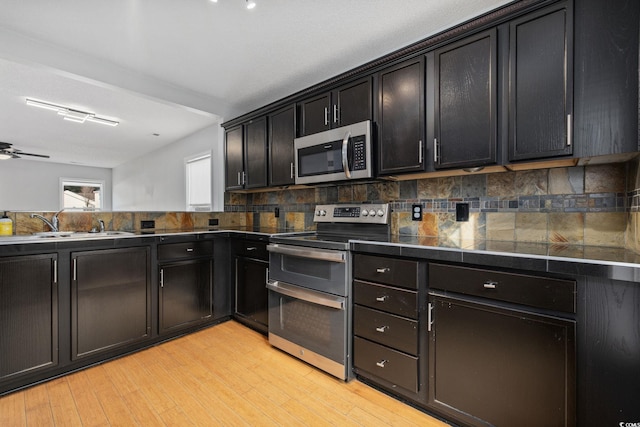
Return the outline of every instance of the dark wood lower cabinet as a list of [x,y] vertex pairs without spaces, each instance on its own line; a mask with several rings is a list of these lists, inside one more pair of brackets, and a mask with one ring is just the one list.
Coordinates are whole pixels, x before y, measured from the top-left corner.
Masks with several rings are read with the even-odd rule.
[[72,359],[76,359],[143,340],[151,336],[151,290],[149,273],[150,261],[149,247],[96,250],[72,253],[71,315]]
[[173,329],[186,327],[205,320],[212,316],[212,260],[208,259],[185,261],[162,265],[160,269],[159,316],[159,332],[163,333]]
[[57,271],[57,254],[43,254],[0,258],[0,381],[55,366],[58,362],[58,294]]

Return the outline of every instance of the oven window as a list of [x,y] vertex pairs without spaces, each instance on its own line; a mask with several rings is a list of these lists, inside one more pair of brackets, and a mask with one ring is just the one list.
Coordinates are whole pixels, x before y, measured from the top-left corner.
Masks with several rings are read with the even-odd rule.
[[300,149],[298,151],[298,168],[299,166],[298,176],[311,176],[339,172],[343,172],[342,157],[342,140]]
[[327,280],[331,278],[335,263],[331,263],[326,261],[304,258],[291,256],[283,256],[281,266],[283,272],[287,272],[305,276]]
[[332,334],[331,329],[331,316],[332,310],[325,307],[299,300],[292,299],[288,299],[288,303],[284,306],[285,298],[281,297],[280,304],[286,308],[282,312],[281,324],[283,329],[295,335],[304,335],[314,343],[323,347],[330,344]]

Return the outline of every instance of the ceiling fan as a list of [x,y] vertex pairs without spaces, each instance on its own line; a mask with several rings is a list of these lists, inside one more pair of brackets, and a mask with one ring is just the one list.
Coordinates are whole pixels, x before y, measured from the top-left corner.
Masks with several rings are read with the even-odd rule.
[[15,148],[13,148],[11,143],[4,142],[0,142],[0,160],[3,160],[11,158],[21,158],[21,156],[31,156],[45,158],[49,158],[49,155],[36,154],[32,153],[27,153]]

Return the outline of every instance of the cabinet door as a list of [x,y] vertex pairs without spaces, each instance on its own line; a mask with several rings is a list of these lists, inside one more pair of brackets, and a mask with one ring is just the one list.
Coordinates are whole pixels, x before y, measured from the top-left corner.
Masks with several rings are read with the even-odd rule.
[[251,121],[245,125],[245,170],[246,174],[244,184],[245,188],[267,187],[267,138],[266,117],[262,117]]
[[430,334],[430,405],[464,423],[472,425],[521,426],[575,426],[575,321],[521,311],[509,310],[490,305],[441,296],[430,296],[433,321]]
[[57,365],[58,361],[58,309],[57,254],[40,255],[0,258],[0,347],[2,354],[0,358],[0,380]]
[[300,136],[308,135],[327,130],[331,128],[331,122],[330,118],[331,112],[331,93],[329,92],[301,102],[300,105],[301,118],[300,129]]
[[242,257],[237,257],[236,262],[236,314],[254,323],[257,327],[265,332],[268,325],[268,293],[266,286],[268,263],[264,261]]
[[188,326],[194,323],[200,322],[212,316],[212,261],[208,259],[201,260],[187,261],[164,265],[160,269],[159,312],[160,320],[159,325],[160,333],[177,328]]
[[497,127],[496,101],[497,97],[497,50],[496,29],[492,29],[435,51],[435,130],[436,143],[435,168],[441,168],[482,166],[496,163]]
[[333,103],[331,115],[334,127],[344,126],[372,119],[372,80],[370,76],[347,85],[342,86],[334,91]]
[[379,128],[378,149],[378,174],[383,175],[417,171],[423,171],[425,167],[423,152],[424,130],[425,119],[424,112],[424,58],[417,58],[383,71],[379,74],[378,121]]
[[510,30],[509,79],[510,83],[509,114],[509,161],[541,158],[572,154],[571,144],[573,83],[572,72],[572,27],[567,9],[554,7],[546,9],[511,22]]
[[239,189],[243,188],[242,176],[243,172],[243,128],[241,126],[225,131],[225,185],[227,190]]
[[293,184],[295,176],[293,168],[294,166],[294,141],[296,128],[295,113],[295,106],[293,105],[268,116],[269,136],[269,185],[272,186]]
[[138,247],[133,248],[88,251],[72,253],[72,281],[71,292],[72,314],[72,358],[76,359],[143,340],[151,335],[151,316],[150,312],[151,300],[149,273],[149,247]]

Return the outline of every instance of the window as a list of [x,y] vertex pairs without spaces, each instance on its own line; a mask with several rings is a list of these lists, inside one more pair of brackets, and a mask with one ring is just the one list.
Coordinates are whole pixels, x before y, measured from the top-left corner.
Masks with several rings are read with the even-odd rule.
[[102,198],[104,185],[104,181],[66,179],[61,179],[61,208],[71,210],[99,210],[103,208],[103,203]]
[[191,158],[185,158],[186,188],[186,207],[187,211],[211,211],[211,153],[202,154]]

